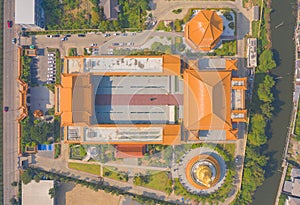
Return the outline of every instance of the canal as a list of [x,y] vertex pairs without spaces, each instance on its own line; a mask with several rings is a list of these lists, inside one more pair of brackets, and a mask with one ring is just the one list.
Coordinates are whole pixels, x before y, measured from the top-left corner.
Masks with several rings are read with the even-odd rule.
[[[280,170],[281,170],[282,157],[292,109],[293,77],[294,79],[294,50],[295,48],[293,39],[294,35],[294,28],[296,21],[295,15],[297,0],[273,0],[271,5],[273,10],[271,14],[271,30],[272,48],[275,54],[275,58],[278,65],[272,72],[275,78],[278,77],[276,81],[275,108],[275,113],[272,119],[269,130],[268,130],[270,139],[268,141],[265,153],[270,157],[270,162],[266,170],[266,178],[262,186],[258,188],[254,196],[254,200],[252,204],[259,205],[271,205],[275,204],[275,200],[280,180],[281,174]],[[281,27],[274,28],[282,22],[285,22]]]

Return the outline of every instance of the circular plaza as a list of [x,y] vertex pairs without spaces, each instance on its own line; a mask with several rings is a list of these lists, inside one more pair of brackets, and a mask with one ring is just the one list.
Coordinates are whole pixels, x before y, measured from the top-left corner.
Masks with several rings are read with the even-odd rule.
[[215,151],[210,148],[205,147],[201,147],[192,150],[185,154],[182,159],[180,163],[179,174],[179,178],[182,185],[190,192],[196,194],[209,194],[215,191],[220,188],[224,181],[226,172],[226,165],[224,159]]

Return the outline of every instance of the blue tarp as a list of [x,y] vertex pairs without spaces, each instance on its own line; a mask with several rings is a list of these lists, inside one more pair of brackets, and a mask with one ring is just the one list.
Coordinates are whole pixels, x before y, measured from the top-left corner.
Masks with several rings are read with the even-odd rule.
[[38,151],[53,151],[54,149],[54,145],[52,144],[39,144],[38,147]]

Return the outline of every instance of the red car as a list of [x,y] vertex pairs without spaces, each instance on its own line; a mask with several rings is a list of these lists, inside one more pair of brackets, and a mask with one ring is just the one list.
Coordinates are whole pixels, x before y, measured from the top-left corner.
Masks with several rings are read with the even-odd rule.
[[12,28],[12,21],[8,20],[7,23],[8,28]]

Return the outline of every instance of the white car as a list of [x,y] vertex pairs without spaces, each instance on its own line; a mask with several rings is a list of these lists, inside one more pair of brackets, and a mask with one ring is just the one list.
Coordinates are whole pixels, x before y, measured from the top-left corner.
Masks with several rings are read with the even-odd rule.
[[55,74],[47,74],[47,77],[51,78],[55,77]]
[[48,57],[48,61],[55,61],[55,58],[51,57]]
[[54,36],[52,35],[46,35],[46,38],[52,38]]
[[49,69],[48,74],[56,74],[56,71],[54,70],[50,70]]
[[48,64],[55,64],[55,61],[48,61]]
[[50,57],[54,57],[56,55],[53,53],[48,53],[49,58]]
[[48,67],[48,71],[52,71],[55,70],[53,67]]

